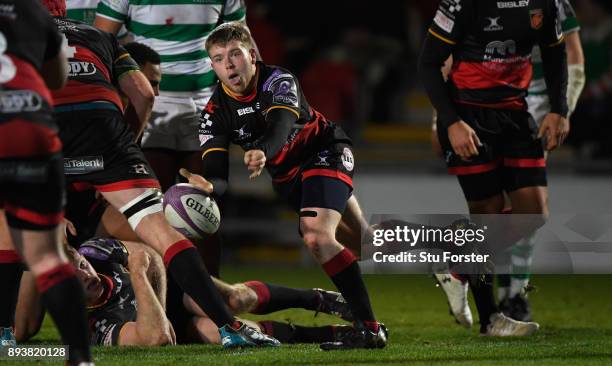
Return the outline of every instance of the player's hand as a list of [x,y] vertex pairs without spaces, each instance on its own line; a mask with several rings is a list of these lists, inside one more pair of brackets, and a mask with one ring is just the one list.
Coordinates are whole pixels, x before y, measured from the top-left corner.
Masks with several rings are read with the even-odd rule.
[[184,168],[179,169],[179,174],[188,180],[188,182],[197,188],[202,190],[210,195],[213,191],[213,185],[203,177],[197,174],[192,173]]
[[244,159],[244,163],[247,167],[247,168],[251,173],[248,179],[253,179],[259,176],[265,166],[266,159],[265,154],[262,150],[255,149],[245,152]]
[[141,273],[146,273],[149,267],[151,260],[150,254],[141,249],[130,252],[128,259],[128,267],[131,272],[141,271]]
[[570,129],[569,120],[556,113],[548,113],[542,122],[538,134],[538,138],[544,138],[545,142],[545,148],[547,151],[551,151],[560,146],[568,136]]
[[483,146],[476,133],[468,124],[461,120],[452,124],[448,128],[448,135],[450,142],[455,154],[459,156],[464,160],[470,160],[472,156],[476,156],[479,154],[477,146]]

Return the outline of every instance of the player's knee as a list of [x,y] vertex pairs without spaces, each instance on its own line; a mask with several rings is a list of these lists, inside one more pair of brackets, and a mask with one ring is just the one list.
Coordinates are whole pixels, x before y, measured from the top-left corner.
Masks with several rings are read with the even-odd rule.
[[234,314],[238,314],[242,313],[247,312],[255,308],[258,302],[258,298],[256,293],[252,289],[247,286],[243,284],[237,284],[232,287],[232,291],[229,296],[228,301],[228,305]]
[[487,199],[474,201],[468,201],[469,210],[471,214],[499,214],[503,210],[504,206],[503,196],[499,195]]

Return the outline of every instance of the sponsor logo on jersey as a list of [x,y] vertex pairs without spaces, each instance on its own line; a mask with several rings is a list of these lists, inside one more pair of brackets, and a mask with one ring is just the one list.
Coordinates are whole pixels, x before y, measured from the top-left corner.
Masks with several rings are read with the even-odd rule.
[[530,23],[532,28],[537,30],[538,29],[542,27],[544,17],[543,10],[541,9],[533,9],[535,10],[530,10]]
[[8,91],[0,92],[0,113],[7,113],[32,112],[42,109],[42,98],[37,93],[26,90],[21,90],[19,91]]
[[499,22],[500,17],[489,17],[485,18],[488,19],[489,23],[483,30],[487,32],[494,31],[499,31],[503,30],[503,26],[500,25]]
[[85,174],[97,171],[100,171],[104,169],[104,162],[102,156],[87,156],[83,157],[77,157],[73,158],[69,157],[64,158],[64,174],[69,175],[81,174]]
[[496,6],[500,9],[507,8],[516,8],[527,7],[529,4],[529,0],[521,0],[517,1],[498,1]]
[[17,15],[15,11],[15,7],[14,4],[0,4],[0,17],[12,19],[16,19]]
[[248,114],[253,113],[256,111],[252,108],[254,107],[249,106],[249,107],[242,108],[237,110],[237,114],[240,116],[241,116]]
[[213,138],[213,135],[207,134],[199,134],[200,147],[201,147],[209,140]]
[[438,10],[434,18],[434,23],[443,30],[448,33],[451,33],[453,28],[454,28],[454,20],[451,19],[439,10]]
[[238,141],[246,139],[251,137],[251,133],[249,132],[245,132],[245,129],[246,125],[244,125],[239,129],[233,131],[235,131],[237,135],[236,137]]
[[68,76],[72,77],[79,76],[87,76],[95,74],[97,70],[95,64],[88,62],[74,61],[69,62],[69,67]]
[[[493,41],[487,44],[485,52],[490,55],[497,55],[501,56],[512,55],[516,53],[516,44],[514,40],[507,40],[505,41]],[[485,57],[486,60],[486,54]]]

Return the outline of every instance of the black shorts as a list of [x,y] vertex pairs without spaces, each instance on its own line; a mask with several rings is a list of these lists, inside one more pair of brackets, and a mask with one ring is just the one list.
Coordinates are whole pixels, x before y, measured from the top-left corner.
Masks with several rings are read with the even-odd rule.
[[456,106],[459,114],[463,120],[474,129],[483,146],[479,147],[479,155],[474,157],[469,161],[464,161],[453,152],[448,136],[447,128],[438,128],[438,135],[444,154],[449,173],[457,176],[467,201],[476,201],[486,199],[505,192],[511,192],[524,187],[547,186],[544,152],[541,139],[537,138],[537,127],[535,121],[527,111],[499,110],[458,104]]
[[64,169],[67,183],[79,190],[94,186],[99,192],[108,192],[136,188],[159,188],[159,184],[153,172],[139,146],[133,141],[134,137],[122,115],[111,103],[85,103],[72,105],[75,110],[70,110],[70,106],[59,106],[61,112],[57,113],[60,137],[64,145]]
[[0,115],[0,207],[5,209],[8,223],[12,228],[31,230],[50,230],[60,223],[63,217],[63,208],[65,200],[63,168],[61,151],[62,147],[49,107],[45,104],[40,112],[6,114]]
[[72,235],[68,230],[66,234],[68,242],[73,247],[77,248],[84,242],[95,236],[98,227],[102,219],[103,214],[108,206],[108,202],[101,197],[96,195],[95,189],[90,189],[79,191],[69,186],[67,189],[67,203],[65,211],[65,215],[66,219],[72,222],[75,227],[77,232],[76,236]]
[[355,162],[350,145],[345,143],[336,143],[320,151],[302,165],[294,168],[295,172],[287,178],[281,179],[273,179],[273,185],[276,192],[288,202],[292,209],[299,212],[301,208],[311,207],[326,208],[336,210],[342,214],[346,207],[346,203],[353,189],[352,177],[354,172]]

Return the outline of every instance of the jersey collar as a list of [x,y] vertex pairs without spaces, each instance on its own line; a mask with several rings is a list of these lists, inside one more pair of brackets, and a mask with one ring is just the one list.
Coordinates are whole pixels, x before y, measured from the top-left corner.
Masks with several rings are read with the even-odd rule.
[[111,278],[103,274],[99,274],[102,281],[104,287],[104,291],[102,295],[94,305],[87,306],[87,310],[93,310],[101,307],[105,305],[110,299],[112,295],[114,287],[114,284]]
[[225,93],[232,98],[240,102],[247,103],[251,102],[256,97],[257,93],[260,69],[259,63],[256,63],[256,69],[255,80],[253,90],[248,95],[242,96],[236,94],[231,91],[225,84],[221,83],[221,85]]

